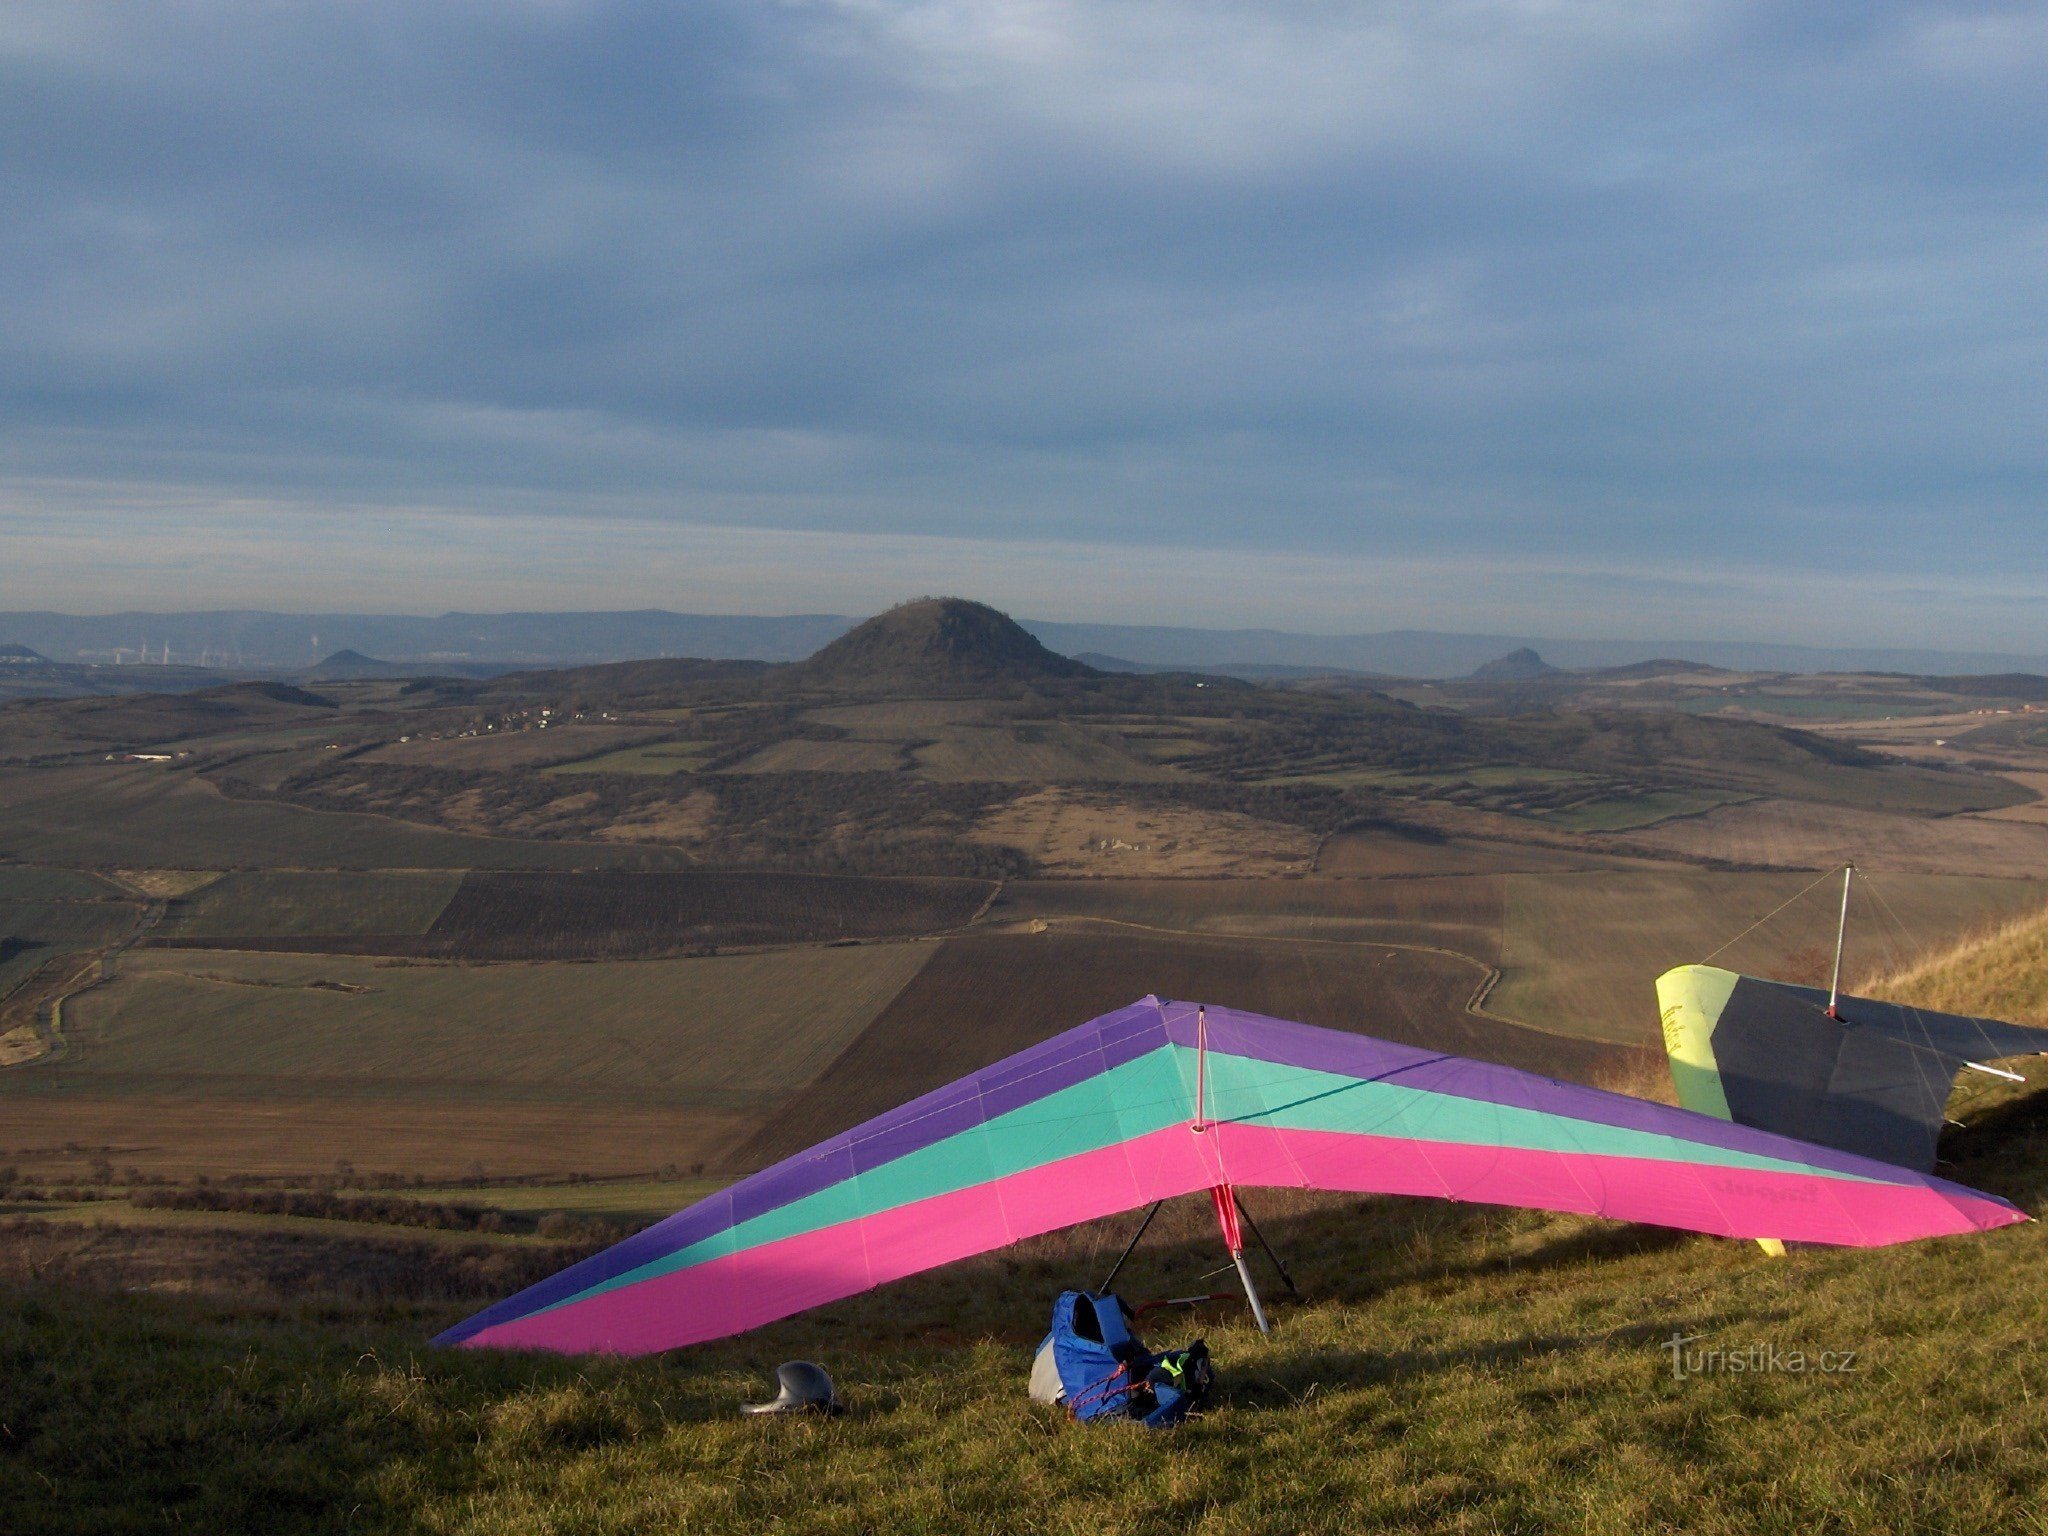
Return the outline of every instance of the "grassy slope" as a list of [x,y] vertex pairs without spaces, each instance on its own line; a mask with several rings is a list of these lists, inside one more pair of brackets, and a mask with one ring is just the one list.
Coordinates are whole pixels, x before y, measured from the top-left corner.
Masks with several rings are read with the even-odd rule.
[[[606,1531],[636,1530],[1302,1532],[1465,1530],[1847,1532],[2040,1530],[2048,1415],[2042,1226],[1871,1252],[1813,1250],[1770,1262],[1746,1245],[1424,1202],[1279,1203],[1260,1206],[1313,1298],[1262,1341],[1230,1310],[1157,1332],[1205,1331],[1225,1372],[1223,1405],[1176,1435],[1073,1427],[1022,1399],[1027,1350],[1055,1286],[1096,1271],[1115,1230],[1052,1238],[719,1346],[628,1362],[436,1354],[419,1341],[467,1302],[230,1301],[15,1288],[0,1318],[0,1526],[13,1531],[247,1530]],[[2048,1189],[2048,1106],[2027,1097],[1985,1117],[1951,1145],[1955,1176],[2039,1207]],[[838,1374],[853,1410],[837,1422],[755,1422],[732,1414],[779,1358],[817,1355]],[[1724,1350],[1855,1351],[1854,1370],[1672,1376],[1659,1344],[1677,1331]],[[1213,1257],[1188,1211],[1133,1272],[1134,1292],[1184,1289]],[[1990,965],[1974,1008],[2017,1012],[2033,973]],[[2048,943],[2039,918],[2018,945]]]
[[[1489,1012],[1547,1029],[1599,1039],[1655,1045],[1658,1037],[1653,978],[1674,965],[1693,962],[1733,939],[1715,962],[1755,974],[1823,984],[1833,943],[1839,880],[1807,873],[1731,873],[1673,869],[1650,872],[1505,876],[1502,981],[1488,1000]],[[1980,926],[2038,906],[2043,892],[2036,881],[1890,873],[1868,878],[1850,930],[1847,958],[1851,983]],[[1741,938],[1745,930],[1804,888],[1806,894]]]
[[2037,1025],[2048,1024],[2048,923],[2037,916],[2025,916],[1885,977],[1880,983],[1886,996],[1935,1010],[1992,1014],[2013,1021]]

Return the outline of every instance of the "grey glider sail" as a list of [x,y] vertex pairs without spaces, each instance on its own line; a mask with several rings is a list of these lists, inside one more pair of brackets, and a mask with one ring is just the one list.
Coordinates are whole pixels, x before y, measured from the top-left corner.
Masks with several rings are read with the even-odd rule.
[[1668,971],[1657,983],[1665,1043],[1680,1103],[1688,1109],[1923,1172],[1931,1170],[1948,1099],[1956,1077],[1967,1065],[2048,1052],[2048,1030],[1984,1018],[1942,1013],[1842,994],[1831,1016],[1828,991],[1744,976],[1697,964]]

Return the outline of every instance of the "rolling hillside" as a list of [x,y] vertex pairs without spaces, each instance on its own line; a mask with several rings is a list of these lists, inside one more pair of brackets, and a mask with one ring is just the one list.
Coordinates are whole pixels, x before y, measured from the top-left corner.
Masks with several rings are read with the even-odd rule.
[[[1646,856],[1667,863],[1802,867],[1899,848],[1927,873],[2020,873],[2042,866],[2048,828],[2028,816],[2047,750],[2017,738],[1999,749],[1876,751],[1852,733],[1796,729],[1776,719],[1694,713],[1667,678],[1572,678],[1569,690],[1530,694],[1528,678],[1399,696],[1352,680],[1341,690],[1180,674],[1110,674],[1055,653],[1002,613],[963,599],[924,599],[876,616],[794,664],[662,659],[479,679],[398,680],[350,656],[314,690],[273,682],[120,699],[42,700],[0,705],[0,757],[21,767],[0,784],[0,856],[95,865],[152,859],[131,837],[138,785],[107,758],[146,751],[154,761],[142,800],[204,811],[178,818],[176,859],[190,868],[248,864],[257,845],[287,867],[363,866],[359,853],[312,846],[324,812],[388,819],[364,837],[395,848],[408,823],[502,845],[476,862],[525,867],[612,865],[627,844],[702,867],[957,877],[1299,875],[1332,843],[1331,871],[1352,866],[1341,839],[1363,826],[1491,851],[1484,867],[1528,867],[1532,849],[1567,851],[1585,868]],[[1717,709],[1734,698],[1709,676],[1690,680]],[[287,823],[309,834],[303,852],[277,840]],[[54,791],[68,804],[59,828],[43,812]],[[427,852],[392,865],[446,862]]]
[[[1215,1411],[1168,1437],[1075,1427],[1024,1400],[1027,1358],[1055,1289],[1100,1272],[1131,1223],[1078,1229],[732,1341],[656,1360],[602,1361],[434,1353],[421,1340],[474,1304],[563,1259],[537,1237],[354,1236],[361,1224],[254,1217],[196,1250],[171,1223],[148,1228],[9,1216],[0,1250],[0,1526],[33,1533],[259,1526],[269,1531],[722,1530],[1156,1532],[1536,1531],[1766,1533],[2032,1530],[2047,1490],[2048,1386],[2036,1343],[2048,1324],[2042,1225],[1877,1251],[1811,1250],[1768,1261],[1753,1246],[1566,1218],[1410,1201],[1266,1198],[1256,1207],[1309,1299],[1278,1308],[1276,1332],[1261,1339],[1230,1305],[1152,1322],[1155,1337],[1207,1336],[1223,1375]],[[1972,1109],[1945,1148],[1951,1176],[2040,1209],[2048,1194],[2048,1096],[2033,1088]],[[2048,916],[2037,915],[1894,982],[1977,1012],[2028,1006]],[[822,1358],[836,1375],[851,1410],[837,1421],[759,1423],[733,1413],[790,1356]],[[1203,1212],[1166,1215],[1128,1272],[1137,1296],[1199,1290],[1217,1259]],[[532,1212],[537,1191],[513,1190],[507,1210]]]

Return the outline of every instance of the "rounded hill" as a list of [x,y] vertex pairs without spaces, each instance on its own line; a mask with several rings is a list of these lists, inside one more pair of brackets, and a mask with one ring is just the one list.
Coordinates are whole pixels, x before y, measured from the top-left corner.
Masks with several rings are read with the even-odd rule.
[[858,691],[955,692],[964,688],[1009,687],[1098,675],[1083,663],[1051,651],[1010,617],[986,605],[954,597],[909,601],[863,623],[792,668],[788,677],[799,685]]
[[307,678],[321,680],[352,680],[386,678],[408,675],[413,669],[347,648],[331,653],[304,674]]
[[1472,679],[1486,681],[1523,680],[1555,675],[1561,670],[1546,662],[1535,649],[1522,647],[1478,667],[1471,675]]

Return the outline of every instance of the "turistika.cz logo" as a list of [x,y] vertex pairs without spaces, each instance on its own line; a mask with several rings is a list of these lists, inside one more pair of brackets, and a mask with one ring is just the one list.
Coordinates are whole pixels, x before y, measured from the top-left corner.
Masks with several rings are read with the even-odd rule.
[[1674,1334],[1658,1348],[1666,1354],[1674,1381],[1704,1375],[1767,1374],[1794,1375],[1844,1375],[1859,1372],[1861,1351],[1852,1349],[1832,1349],[1815,1352],[1786,1348],[1769,1341],[1740,1346],[1694,1347],[1708,1336]]

